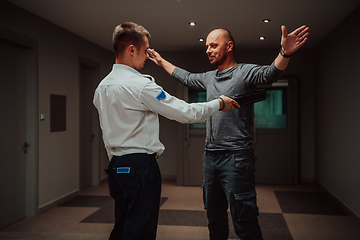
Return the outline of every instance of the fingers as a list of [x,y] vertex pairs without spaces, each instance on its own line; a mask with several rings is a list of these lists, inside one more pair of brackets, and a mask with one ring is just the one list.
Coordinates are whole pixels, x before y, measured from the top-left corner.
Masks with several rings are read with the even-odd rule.
[[[309,27],[308,27],[305,25],[303,25],[295,30],[289,34],[285,36],[283,35],[282,41],[281,44],[284,50],[285,50],[292,53],[296,51],[306,43],[308,39],[309,34]],[[282,26],[282,30],[283,28],[285,26]],[[283,33],[284,35],[284,30]]]
[[[301,37],[305,35],[309,35],[309,27],[308,27],[305,25],[304,25],[300,27],[289,34],[289,36],[296,36]],[[285,26],[283,26],[282,25],[282,30],[283,28],[284,27],[285,29]],[[284,30],[283,33],[284,35]]]
[[301,31],[297,31],[297,35],[295,36],[297,36],[296,43],[298,45],[297,48],[298,49],[307,42],[309,34],[310,34],[309,32],[309,28],[305,26],[302,26],[301,29],[299,28],[298,30],[300,29],[300,30]]
[[302,26],[292,32],[291,34],[297,35],[301,33],[303,30],[307,28],[305,25]]
[[240,108],[240,106],[238,102],[232,99],[233,101],[232,102],[232,106],[235,107],[231,109],[237,108]]
[[307,36],[310,34],[306,34],[308,35],[305,35],[299,38],[298,40],[300,47],[306,43],[308,39]]
[[155,58],[155,50],[153,49],[149,49],[151,48],[147,49],[147,52],[150,58]]
[[232,110],[236,108],[240,108],[240,105],[234,100],[230,98],[223,95],[221,97],[224,101],[225,107],[224,105],[222,111],[226,112],[227,111]]
[[296,39],[300,42],[305,41],[303,40],[307,40],[307,36],[308,37],[310,33],[309,32],[309,28],[305,26],[304,27],[300,32],[299,30],[296,34],[296,35],[298,39]]
[[292,35],[296,36],[300,39],[302,39],[306,38],[309,34],[309,27],[308,27],[304,25],[304,26],[301,27],[293,31],[290,35]]
[[147,54],[150,60],[154,62],[156,64],[160,66],[161,66],[161,57],[159,53],[158,53],[153,49],[148,48],[147,50]]
[[287,30],[285,26],[283,24],[281,27],[282,32],[282,36],[285,37],[287,36]]

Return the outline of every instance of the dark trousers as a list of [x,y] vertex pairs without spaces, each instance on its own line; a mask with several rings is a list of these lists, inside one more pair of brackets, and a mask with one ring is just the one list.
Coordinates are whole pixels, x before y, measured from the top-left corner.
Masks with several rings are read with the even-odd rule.
[[118,157],[114,156],[111,161],[107,169],[110,194],[115,201],[115,223],[109,239],[114,240],[156,240],[156,235],[160,200],[161,190],[161,177],[158,165],[154,153],[153,155],[143,154],[131,154]]
[[263,239],[259,224],[257,218],[259,214],[256,198],[255,183],[254,175],[255,171],[255,164],[256,158],[253,153],[252,149],[238,151],[218,151],[216,152],[206,151],[203,157],[204,173],[204,205],[207,212],[209,233],[211,240],[224,240],[228,239],[229,231],[228,216],[227,211],[229,203],[230,205],[230,210],[235,232],[241,240],[259,240]]

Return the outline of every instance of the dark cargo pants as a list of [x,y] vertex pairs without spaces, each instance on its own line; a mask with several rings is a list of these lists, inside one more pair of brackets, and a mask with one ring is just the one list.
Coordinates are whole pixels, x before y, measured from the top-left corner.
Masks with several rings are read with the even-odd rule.
[[256,157],[255,157],[252,149],[237,151],[205,151],[203,158],[204,172],[204,206],[207,211],[208,225],[211,240],[224,240],[228,239],[229,231],[228,216],[227,211],[229,203],[230,205],[230,210],[235,232],[241,240],[263,240],[257,217],[259,213],[256,199],[255,182],[254,178]]

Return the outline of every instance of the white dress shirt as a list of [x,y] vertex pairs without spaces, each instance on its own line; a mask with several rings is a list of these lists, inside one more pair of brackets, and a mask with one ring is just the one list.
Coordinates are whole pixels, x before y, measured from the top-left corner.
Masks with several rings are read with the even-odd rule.
[[104,143],[110,160],[114,156],[120,156],[133,153],[144,153],[161,155],[165,148],[159,139],[159,126],[158,113],[169,119],[184,123],[201,122],[217,112],[218,112],[220,105],[217,99],[206,103],[195,103],[189,104],[182,100],[175,98],[163,90],[163,88],[156,84],[153,78],[148,75],[143,75],[133,68],[126,65],[118,64],[114,64],[112,70],[100,83],[95,92],[93,102],[99,113],[100,124],[103,134]]

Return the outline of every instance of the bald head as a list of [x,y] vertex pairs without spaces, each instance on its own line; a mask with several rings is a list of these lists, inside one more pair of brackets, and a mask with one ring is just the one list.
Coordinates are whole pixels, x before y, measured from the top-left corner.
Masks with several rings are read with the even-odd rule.
[[226,44],[230,41],[234,42],[233,43],[233,47],[232,51],[234,52],[235,48],[235,42],[233,37],[229,30],[225,29],[215,29],[208,34],[208,38],[211,37],[214,39],[215,38],[216,38],[221,41],[225,44]]
[[209,60],[212,65],[217,66],[220,71],[221,71],[230,67],[236,65],[236,61],[235,61],[233,52],[234,50],[234,42],[231,34],[228,30],[224,29],[216,29],[208,34],[206,41],[206,53],[208,56]]

